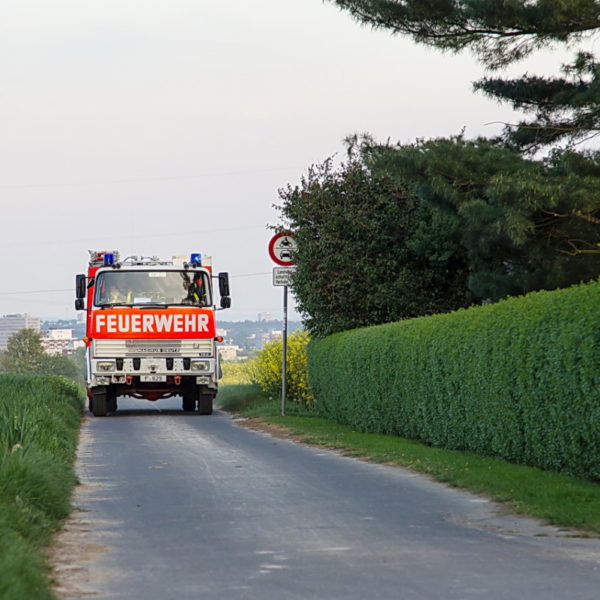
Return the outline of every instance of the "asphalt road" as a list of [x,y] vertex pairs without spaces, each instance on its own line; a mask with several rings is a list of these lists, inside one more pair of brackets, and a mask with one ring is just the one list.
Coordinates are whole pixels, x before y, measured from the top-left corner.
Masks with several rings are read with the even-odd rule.
[[495,506],[484,499],[437,484],[405,470],[363,462],[246,429],[222,412],[209,417],[181,414],[176,400],[158,405],[120,401],[120,407],[137,407],[106,418],[88,418],[83,431],[78,464],[82,485],[75,496],[76,512],[58,549],[57,564],[62,598],[100,598],[141,600],[284,599],[515,600],[590,600],[600,598],[600,540],[565,537],[564,532],[540,526],[531,520],[498,516]]

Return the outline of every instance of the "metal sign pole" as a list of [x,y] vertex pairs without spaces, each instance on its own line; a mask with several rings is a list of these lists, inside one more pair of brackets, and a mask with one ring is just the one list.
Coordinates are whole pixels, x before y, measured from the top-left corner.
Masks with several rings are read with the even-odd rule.
[[282,386],[281,409],[281,416],[285,416],[285,411],[287,384],[287,310],[288,287],[286,284],[283,288],[283,328],[282,351]]

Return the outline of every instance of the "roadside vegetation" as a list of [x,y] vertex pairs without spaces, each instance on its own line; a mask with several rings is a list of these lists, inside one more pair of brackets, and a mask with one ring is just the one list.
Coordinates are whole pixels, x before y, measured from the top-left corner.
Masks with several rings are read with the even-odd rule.
[[0,596],[4,600],[49,600],[55,598],[49,587],[49,568],[43,550],[51,541],[52,534],[59,529],[61,521],[70,512],[70,496],[77,479],[73,469],[83,402],[82,391],[73,381],[60,376],[10,375],[0,375]]
[[[279,221],[272,228],[295,235],[293,291],[310,337],[307,369],[314,417],[279,419],[274,401],[269,422],[284,423],[307,441],[328,445],[355,454],[420,470],[449,483],[488,494],[515,509],[561,524],[600,533],[600,435],[597,424],[600,411],[600,323],[596,315],[600,292],[600,150],[588,142],[600,134],[600,62],[581,46],[568,64],[556,65],[555,75],[482,78],[473,89],[524,113],[524,117],[506,125],[496,137],[468,139],[463,131],[445,138],[380,143],[368,134],[348,135],[346,161],[328,160],[308,167],[305,176],[279,190]],[[450,2],[425,4],[419,0],[330,0],[362,23],[449,52],[471,51],[490,72],[498,72],[538,50],[561,44],[573,47],[598,31],[600,5],[592,0],[557,3]]]
[[0,373],[15,374],[22,373],[36,375],[58,375],[66,377],[78,383],[83,385],[85,348],[77,349],[73,355],[67,356],[46,354],[43,348],[40,333],[32,329],[22,329],[11,336],[8,341],[6,351],[0,351]]
[[[280,406],[282,380],[281,369],[283,348],[280,339],[268,344],[250,360],[243,362],[222,362],[223,372],[217,402],[223,409],[237,411],[241,410],[250,411],[254,410],[258,413],[269,412],[271,408],[265,408],[265,403],[271,407]],[[299,414],[312,406],[314,400],[308,381],[307,358],[307,347],[310,338],[305,331],[299,330],[288,336],[287,361],[287,405],[289,414]]]
[[[281,363],[281,348],[268,346],[251,362],[224,366],[237,374],[223,385],[218,397],[221,408],[288,430],[302,442],[321,445],[352,456],[414,469],[445,483],[491,497],[513,511],[541,518],[553,524],[600,535],[600,493],[595,418],[598,399],[596,343],[586,335],[599,328],[593,322],[600,282],[552,292],[537,293],[488,306],[341,333],[308,343],[308,335],[300,338],[311,360],[288,365],[290,370],[305,368],[311,379],[315,396],[308,401],[295,398],[286,404],[286,417],[280,417],[280,387],[264,384]],[[547,470],[516,463],[530,460]]]

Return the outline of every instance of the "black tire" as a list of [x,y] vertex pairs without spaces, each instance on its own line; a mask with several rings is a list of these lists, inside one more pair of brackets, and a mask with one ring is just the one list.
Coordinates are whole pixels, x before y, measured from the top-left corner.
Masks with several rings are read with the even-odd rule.
[[210,394],[200,394],[198,397],[198,413],[201,415],[211,415],[213,412],[213,400],[214,396]]
[[182,408],[183,412],[194,412],[196,409],[196,399],[194,394],[188,392],[183,395]]
[[107,408],[108,412],[113,413],[117,411],[117,397],[115,392],[111,390],[107,394]]
[[106,388],[95,388],[93,391],[92,414],[96,417],[102,417],[107,415],[108,411],[107,393]]

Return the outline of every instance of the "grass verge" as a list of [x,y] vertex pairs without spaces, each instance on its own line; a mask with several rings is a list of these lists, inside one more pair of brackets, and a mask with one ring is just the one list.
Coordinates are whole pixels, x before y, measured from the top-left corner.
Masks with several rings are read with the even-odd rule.
[[592,534],[600,534],[600,484],[591,481],[525,466],[512,464],[505,461],[466,452],[434,448],[415,441],[387,435],[356,432],[349,427],[304,412],[303,416],[293,415],[293,407],[288,406],[286,418],[279,416],[279,404],[255,393],[251,401],[245,402],[243,388],[229,390],[230,402],[222,406],[226,410],[234,410],[244,416],[257,417],[262,421],[285,428],[304,443],[315,444],[340,451],[347,455],[408,468],[429,475],[439,481],[483,495],[506,505],[512,512],[531,515],[558,526],[572,528]]
[[52,600],[56,598],[50,590],[49,569],[42,551],[71,509],[69,499],[77,478],[73,470],[83,401],[80,389],[67,378],[52,376],[0,375],[0,574],[0,597],[4,600],[21,600],[25,598],[40,600]]

